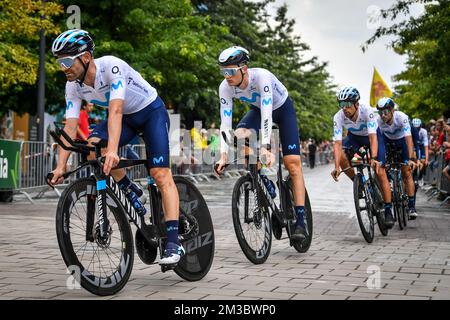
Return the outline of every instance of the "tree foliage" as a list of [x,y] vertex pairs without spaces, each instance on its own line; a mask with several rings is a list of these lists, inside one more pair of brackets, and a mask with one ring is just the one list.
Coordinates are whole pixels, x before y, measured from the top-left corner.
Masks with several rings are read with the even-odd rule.
[[[94,56],[114,55],[126,61],[156,88],[168,107],[179,113],[188,127],[192,126],[194,120],[202,120],[205,126],[220,120],[218,90],[221,79],[217,64],[217,58],[221,50],[232,45],[242,45],[251,51],[251,67],[263,67],[274,73],[286,86],[295,104],[302,137],[329,138],[332,131],[331,118],[336,109],[326,64],[318,62],[317,57],[303,58],[309,47],[292,31],[295,21],[287,17],[288,6],[281,6],[273,16],[269,15],[268,7],[274,0],[251,1],[239,0],[220,1],[216,0],[193,1],[183,0],[141,0],[101,1],[77,0],[81,13],[81,28],[90,32],[96,44]],[[9,85],[0,91],[0,107],[36,113],[38,31],[43,26],[47,31],[47,48],[50,48],[57,30],[66,30],[67,14],[61,15],[62,9],[74,4],[72,0],[47,1],[44,12],[39,1],[23,0],[17,2],[0,0],[1,5],[22,12],[20,18],[6,20],[17,25],[15,31],[0,35],[9,48],[19,45],[28,50],[29,56],[18,53],[8,60],[18,68],[23,65],[18,58],[29,59],[26,66],[15,77],[12,69],[0,67],[9,78],[22,79],[20,85]],[[64,113],[64,94],[65,78],[48,49],[46,60],[46,111]],[[240,106],[236,107],[235,120],[243,116],[248,107]],[[0,15],[15,16],[12,10]],[[20,36],[20,27],[27,31]],[[42,14],[46,16],[45,20],[39,19]],[[27,4],[33,4],[32,10]]]
[[387,20],[393,20],[402,15],[410,15],[411,5],[419,3],[425,4],[425,12],[417,18],[410,16],[405,20],[387,27],[379,27],[373,36],[366,42],[364,49],[381,37],[388,35],[395,35],[390,44],[397,54],[407,55],[406,70],[395,76],[395,80],[400,82],[395,88],[396,98],[401,109],[406,111],[412,117],[420,117],[425,120],[439,116],[448,106],[450,99],[450,51],[450,1],[446,0],[431,1],[427,0],[403,0],[397,2],[389,9],[382,11],[382,17]]

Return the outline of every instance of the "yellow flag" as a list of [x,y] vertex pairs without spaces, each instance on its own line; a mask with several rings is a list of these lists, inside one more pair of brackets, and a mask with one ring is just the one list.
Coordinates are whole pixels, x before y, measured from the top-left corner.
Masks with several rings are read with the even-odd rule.
[[378,100],[383,97],[392,97],[392,92],[386,83],[383,79],[378,72],[374,66],[374,70],[372,82],[370,96],[370,103],[372,107],[375,107]]

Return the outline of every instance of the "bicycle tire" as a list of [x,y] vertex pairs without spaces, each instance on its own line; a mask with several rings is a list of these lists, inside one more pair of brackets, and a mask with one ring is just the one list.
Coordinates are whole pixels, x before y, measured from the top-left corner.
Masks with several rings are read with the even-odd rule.
[[[76,216],[81,219],[78,209],[84,206],[76,204],[83,196],[96,195],[96,183],[95,179],[89,178],[83,178],[69,184],[61,195],[56,212],[56,231],[59,248],[62,256],[66,265],[79,279],[76,279],[84,289],[96,295],[103,296],[115,294],[123,288],[129,279],[133,267],[134,259],[134,252],[132,232],[128,220],[126,213],[120,202],[109,187],[106,188],[107,196],[107,208],[109,212],[108,216],[112,228],[115,224],[112,218],[114,218],[120,235],[118,246],[120,246],[120,260],[117,265],[111,266],[111,275],[102,277],[101,273],[98,277],[92,269],[96,266],[89,264],[86,268],[82,261],[87,248],[88,242],[92,243],[93,256],[97,254],[99,264],[101,251],[97,252],[99,247],[96,241],[85,241],[86,245],[81,257],[77,256],[78,250],[74,252],[73,240],[80,236],[85,237],[85,233],[78,234],[72,230],[79,230],[74,228]],[[74,208],[76,212],[76,215],[72,212]],[[111,245],[108,249],[112,252]],[[115,234],[113,228],[111,234]],[[93,245],[97,244],[97,250]]]
[[407,203],[406,199],[407,197],[405,193],[404,194],[403,182],[404,181],[400,180],[399,189],[401,197],[401,213],[403,225],[405,227],[407,227],[408,218],[407,215]]
[[[371,208],[370,195],[367,194],[362,178],[362,174],[359,172],[355,175],[353,183],[354,195],[354,200],[357,218],[359,226],[364,238],[368,243],[372,243],[374,238],[374,222]],[[362,210],[359,197],[360,191],[363,193],[365,206],[364,210]],[[363,220],[362,213],[363,211],[367,211],[368,225],[367,229]]]
[[[257,198],[262,196],[254,193],[257,191],[253,185],[252,179],[250,175],[246,175],[239,178],[234,186],[232,197],[232,219],[235,232],[237,239],[242,251],[248,260],[255,264],[261,264],[265,262],[270,254],[272,238],[271,218],[267,208],[259,207],[258,203],[264,203]],[[254,201],[256,209],[252,215],[252,225],[256,231],[262,234],[262,239],[261,244],[257,244],[257,248],[252,248],[244,233],[244,229],[241,222],[241,215],[244,216],[245,207],[248,207],[252,197]],[[244,222],[247,230],[250,229],[250,223]],[[241,201],[241,197],[243,197],[243,210],[240,209]],[[255,217],[254,213],[258,214],[257,215],[256,225],[255,222]],[[261,236],[255,238],[261,239]]]
[[400,231],[404,229],[403,218],[402,209],[401,211],[402,203],[401,194],[399,188],[399,182],[398,175],[397,173],[394,177],[393,182],[393,206],[394,216],[398,223]]
[[190,215],[192,221],[196,221],[198,228],[191,238],[183,240],[182,244],[186,252],[179,262],[174,270],[176,274],[185,280],[190,281],[197,281],[203,278],[209,271],[213,262],[215,247],[215,238],[213,225],[209,209],[204,198],[196,186],[191,182],[185,178],[180,176],[174,176],[174,181],[178,190],[180,201],[180,217],[183,215]]
[[375,198],[372,208],[373,208],[372,214],[376,217],[377,224],[381,234],[384,236],[387,236],[389,231],[385,223],[385,219],[384,210],[381,209],[383,205],[384,201],[382,200],[382,196],[379,184],[376,179],[372,180],[374,181],[374,192],[378,193],[378,204],[374,203],[376,202]]
[[[305,187],[305,216],[308,228],[308,235],[303,241],[297,240],[290,240],[292,244],[296,251],[300,253],[304,253],[308,251],[312,242],[313,232],[313,219],[311,206],[310,201],[307,191]],[[292,210],[292,213],[295,214],[294,210],[295,206],[294,198],[292,188],[292,180],[290,176],[288,176],[285,182],[287,198],[286,201],[287,206],[286,210]]]

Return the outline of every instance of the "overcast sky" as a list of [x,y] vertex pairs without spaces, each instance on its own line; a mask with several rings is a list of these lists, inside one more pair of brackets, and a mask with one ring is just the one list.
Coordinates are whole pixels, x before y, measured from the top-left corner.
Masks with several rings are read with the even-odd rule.
[[[370,86],[373,73],[374,65],[392,90],[393,84],[392,76],[405,69],[405,57],[395,54],[391,49],[387,49],[388,38],[383,38],[371,45],[366,53],[362,52],[361,45],[372,36],[375,30],[376,23],[370,21],[368,12],[372,12],[375,7],[384,9],[389,8],[396,1],[392,0],[277,0],[274,4],[270,5],[272,12],[283,3],[288,4],[288,17],[296,19],[295,33],[300,35],[303,41],[310,45],[312,55],[318,56],[319,60],[328,62],[328,71],[333,78],[333,82],[340,86],[347,85],[354,85],[360,90],[362,102],[368,104],[370,99]],[[422,6],[413,7],[413,12],[416,16],[424,11]]]

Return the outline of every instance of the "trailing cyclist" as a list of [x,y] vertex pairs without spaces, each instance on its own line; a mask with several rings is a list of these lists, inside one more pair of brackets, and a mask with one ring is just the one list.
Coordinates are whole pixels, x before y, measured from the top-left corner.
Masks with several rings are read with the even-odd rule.
[[[374,169],[379,180],[384,202],[385,221],[386,227],[391,228],[394,224],[394,219],[392,213],[391,192],[384,165],[386,161],[384,143],[372,108],[359,103],[360,95],[358,90],[354,87],[349,86],[344,88],[337,94],[337,99],[340,110],[334,115],[334,148],[335,168],[331,174],[334,180],[337,181],[342,169],[349,178],[353,181],[355,173],[351,167],[349,158],[354,156],[347,151],[356,150],[364,146],[370,148],[371,161],[371,165]],[[347,129],[348,133],[343,140],[343,128]]]
[[[222,51],[217,61],[220,67],[220,72],[225,78],[220,85],[219,90],[220,102],[221,132],[229,132],[232,128],[233,97],[250,104],[250,110],[240,121],[235,132],[236,137],[243,138],[250,137],[252,128],[258,133],[262,129],[261,138],[260,159],[265,159],[268,167],[274,162],[275,157],[271,151],[270,141],[272,126],[272,121],[276,122],[279,126],[283,155],[283,161],[292,179],[297,218],[295,231],[290,238],[303,241],[307,236],[308,229],[305,217],[305,187],[300,156],[300,147],[299,134],[294,106],[284,85],[268,70],[261,68],[249,68],[248,63],[250,59],[249,52],[244,48],[237,46],[233,46]],[[228,161],[228,146],[221,136],[221,156],[217,164],[217,174],[222,173]],[[269,190],[274,191],[270,181],[263,177]]]
[[[106,56],[94,59],[94,42],[88,32],[78,29],[73,29],[61,33],[53,42],[52,51],[67,79],[65,91],[66,103],[66,122],[64,130],[72,139],[76,137],[78,119],[82,99],[108,109],[108,119],[98,125],[88,138],[90,144],[102,141],[108,142],[106,148],[102,149],[102,154],[105,158],[103,169],[105,174],[111,174],[124,192],[138,213],[142,215],[147,212],[137,197],[137,188],[127,177],[124,169],[110,171],[119,163],[118,149],[134,138],[138,131],[143,132],[146,146],[149,171],[161,192],[168,238],[163,256],[159,263],[165,265],[175,265],[185,252],[178,240],[179,196],[169,166],[169,144],[168,131],[170,123],[168,114],[163,102],[156,90],[136,71],[124,61],[114,56]],[[67,159],[71,153],[60,148],[58,165],[53,172],[52,185],[63,182]]]
[[420,170],[419,176],[418,179],[420,180],[422,177],[425,170],[428,165],[429,158],[428,139],[428,134],[426,129],[422,127],[422,123],[421,119],[417,118],[416,118],[412,120],[412,124],[419,132],[419,137],[418,141],[419,147],[419,155],[418,153],[417,158],[420,162],[422,166]]
[[411,167],[415,167],[414,150],[413,141],[408,116],[404,113],[395,109],[395,102],[390,98],[383,97],[377,103],[377,108],[379,112],[379,116],[377,117],[379,129],[382,131],[385,144],[389,143],[395,146],[395,151],[401,153],[402,162],[405,164],[401,169],[402,177],[408,197],[408,211],[409,217],[413,220],[417,218],[417,214],[414,202],[414,185]]

